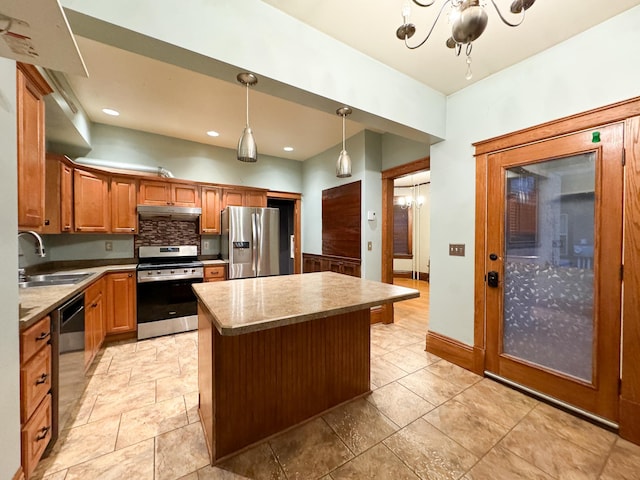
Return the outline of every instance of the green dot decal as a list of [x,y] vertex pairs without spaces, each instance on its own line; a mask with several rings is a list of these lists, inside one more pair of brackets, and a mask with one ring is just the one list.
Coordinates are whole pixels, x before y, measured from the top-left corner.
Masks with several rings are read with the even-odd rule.
[[600,136],[600,132],[596,131],[594,132],[592,132],[592,143],[599,143],[601,140]]

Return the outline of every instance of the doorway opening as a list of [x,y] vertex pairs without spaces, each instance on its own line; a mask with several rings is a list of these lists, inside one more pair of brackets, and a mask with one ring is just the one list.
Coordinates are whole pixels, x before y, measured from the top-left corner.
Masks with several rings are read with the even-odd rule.
[[[429,256],[424,250],[424,246],[428,247],[428,231],[425,239],[424,235],[420,235],[416,238],[416,229],[421,230],[420,226],[428,225],[428,221],[419,216],[419,211],[428,212],[429,208],[426,202],[426,181],[418,181],[418,172],[430,172],[430,158],[426,157],[382,172],[382,281],[391,284],[395,282],[394,269],[397,275],[397,282],[423,282],[427,288],[423,289],[416,283],[415,288],[428,291],[428,274]],[[394,319],[393,304],[382,307],[381,322],[392,323]],[[424,312],[425,323],[424,330],[426,334],[427,312]],[[421,201],[422,205],[418,208],[417,203]],[[396,181],[398,181],[398,189],[396,190]],[[398,216],[394,214],[398,209]]]
[[295,252],[294,245],[295,233],[294,222],[295,200],[285,199],[279,199],[269,198],[267,202],[267,207],[272,208],[277,208],[279,211],[279,221],[280,225],[279,234],[279,265],[280,275],[289,275],[294,273],[294,264]]

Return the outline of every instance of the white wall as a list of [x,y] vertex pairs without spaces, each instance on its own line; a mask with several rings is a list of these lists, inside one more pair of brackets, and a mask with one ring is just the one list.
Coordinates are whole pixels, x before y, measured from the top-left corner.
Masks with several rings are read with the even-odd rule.
[[[260,90],[270,87],[274,92],[293,100],[308,102],[311,95],[324,111],[334,113],[337,104],[347,104],[354,109],[353,119],[366,116],[372,127],[394,132],[394,124],[402,126],[408,137],[414,135],[428,139],[426,133],[442,139],[444,131],[445,98],[441,93],[357,51],[259,0],[228,0],[184,2],[180,0],[137,0],[134,7],[129,0],[112,0],[105,2],[78,0],[63,0],[63,4],[74,32],[187,68],[192,68],[216,77],[220,69],[226,69],[224,76],[232,82],[239,68],[255,72],[262,79],[256,88]],[[113,26],[120,26],[129,31],[119,30]],[[145,35],[144,39],[130,32]],[[279,82],[269,84],[268,78]]]
[[18,267],[17,250],[17,166],[16,95],[16,69],[14,61],[0,58],[0,168],[3,174],[0,178],[0,203],[4,206],[0,210],[0,249],[3,267],[0,271],[0,302],[2,309],[0,320],[0,399],[0,479],[11,479],[20,467],[19,350],[18,300],[17,271]]
[[[468,344],[473,344],[474,278],[475,167],[471,143],[640,95],[640,66],[637,60],[637,46],[640,42],[640,7],[636,7],[556,46],[450,96],[447,100],[447,140],[431,146],[431,169],[432,175],[430,329]],[[465,243],[466,257],[448,257],[448,243]]]
[[430,156],[430,145],[412,140],[389,133],[382,134],[382,170],[386,170],[395,167]]
[[346,140],[346,148],[352,160],[352,176],[348,178],[337,178],[335,174],[336,161],[343,145],[339,144],[305,161],[302,170],[302,226],[303,230],[302,241],[302,249],[303,253],[322,254],[322,190],[358,181],[364,181],[365,145],[365,130]]
[[94,124],[91,131],[92,139],[92,150],[86,157],[128,163],[134,163],[157,167],[161,166],[167,168],[178,178],[199,181],[257,187],[299,193],[301,189],[302,162],[269,156],[259,155],[258,163],[246,163],[237,161],[235,150],[208,145],[140,131],[101,124]]

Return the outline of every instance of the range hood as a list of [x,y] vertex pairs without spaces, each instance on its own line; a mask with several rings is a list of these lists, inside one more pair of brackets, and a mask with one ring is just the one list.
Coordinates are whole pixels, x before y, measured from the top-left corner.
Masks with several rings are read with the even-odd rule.
[[137,211],[141,219],[159,219],[182,220],[189,220],[191,221],[199,219],[202,209],[197,207],[164,206],[146,205],[137,205]]

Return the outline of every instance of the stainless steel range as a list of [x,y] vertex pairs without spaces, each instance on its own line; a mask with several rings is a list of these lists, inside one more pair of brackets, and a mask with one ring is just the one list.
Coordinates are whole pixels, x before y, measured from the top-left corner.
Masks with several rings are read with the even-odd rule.
[[137,269],[137,310],[138,340],[197,329],[197,301],[191,287],[193,283],[203,282],[204,274],[203,263],[197,260],[197,246],[145,246],[139,248],[139,263]]

